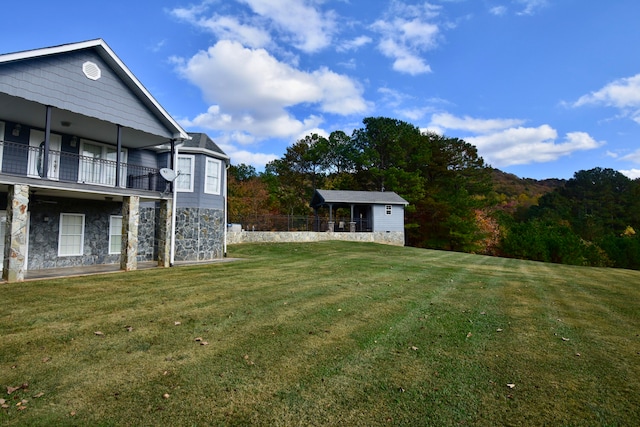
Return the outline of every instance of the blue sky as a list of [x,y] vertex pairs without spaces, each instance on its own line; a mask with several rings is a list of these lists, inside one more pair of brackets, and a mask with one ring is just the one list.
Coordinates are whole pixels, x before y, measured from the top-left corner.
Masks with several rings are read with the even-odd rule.
[[5,26],[0,38],[0,54],[99,38],[103,38],[160,103],[188,130],[205,132],[214,139],[235,163],[253,164],[259,171],[270,160],[282,157],[287,146],[311,133],[327,135],[336,129],[351,133],[368,116],[391,117],[474,144],[489,165],[528,178],[570,178],[578,170],[602,167],[617,169],[632,178],[640,177],[640,2],[636,0],[443,0],[417,1],[327,0],[112,0],[107,2],[22,0],[9,2],[3,9]]

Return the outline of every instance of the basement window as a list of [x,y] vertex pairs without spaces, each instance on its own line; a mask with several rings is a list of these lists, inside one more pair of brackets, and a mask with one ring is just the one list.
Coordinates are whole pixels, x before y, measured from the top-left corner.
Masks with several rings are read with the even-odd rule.
[[85,218],[84,214],[77,214],[61,213],[60,218],[58,256],[78,256],[83,255],[84,227]]

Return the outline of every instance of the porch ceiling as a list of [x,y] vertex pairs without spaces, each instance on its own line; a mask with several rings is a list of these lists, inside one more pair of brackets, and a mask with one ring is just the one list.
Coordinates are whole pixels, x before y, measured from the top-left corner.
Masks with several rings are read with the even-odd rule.
[[172,198],[172,194],[156,191],[136,190],[95,185],[62,183],[54,181],[16,177],[0,176],[0,193],[8,193],[9,185],[18,184],[29,185],[31,198],[35,200],[39,200],[51,198],[62,198],[82,200],[93,200],[121,202],[125,196],[139,196],[141,202],[151,202],[158,201],[162,199]]
[[[71,135],[96,141],[116,145],[117,141],[117,126],[112,123],[58,108],[52,108],[51,129],[53,133]],[[0,92],[0,120],[11,121],[41,129],[45,129],[45,120],[46,108],[42,104],[6,94]],[[129,148],[148,148],[168,143],[168,138],[143,132],[132,128],[122,127],[122,146]]]

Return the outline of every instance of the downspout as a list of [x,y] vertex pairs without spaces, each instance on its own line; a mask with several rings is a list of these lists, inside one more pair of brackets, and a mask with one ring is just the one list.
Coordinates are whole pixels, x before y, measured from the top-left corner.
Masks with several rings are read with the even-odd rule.
[[[173,206],[171,215],[171,232],[170,255],[170,267],[173,267],[175,259],[175,242],[176,222],[177,200],[177,187],[175,179],[172,184],[173,200]],[[171,142],[172,149],[171,162],[171,168],[173,171],[177,164],[178,148],[175,144],[174,139]],[[176,171],[176,175],[180,172]]]
[[227,182],[228,178],[228,171],[230,167],[230,163],[227,163],[225,169],[224,184],[224,188],[223,192],[224,196],[224,226],[223,224],[224,229],[223,234],[224,234],[223,245],[223,257],[226,258],[227,256],[227,243],[228,221],[228,186]]

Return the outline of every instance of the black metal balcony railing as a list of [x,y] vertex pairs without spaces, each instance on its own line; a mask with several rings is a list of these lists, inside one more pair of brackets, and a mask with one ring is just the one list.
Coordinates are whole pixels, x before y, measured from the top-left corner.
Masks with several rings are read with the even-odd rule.
[[[47,179],[56,181],[69,182],[116,187],[116,173],[119,173],[119,187],[141,190],[160,191],[170,190],[170,183],[160,176],[159,169],[121,162],[119,171],[116,172],[117,164],[115,160],[83,156],[77,154],[54,150],[50,150],[48,154],[47,169]],[[18,143],[0,141],[0,173],[39,178],[44,178],[44,148]]]

